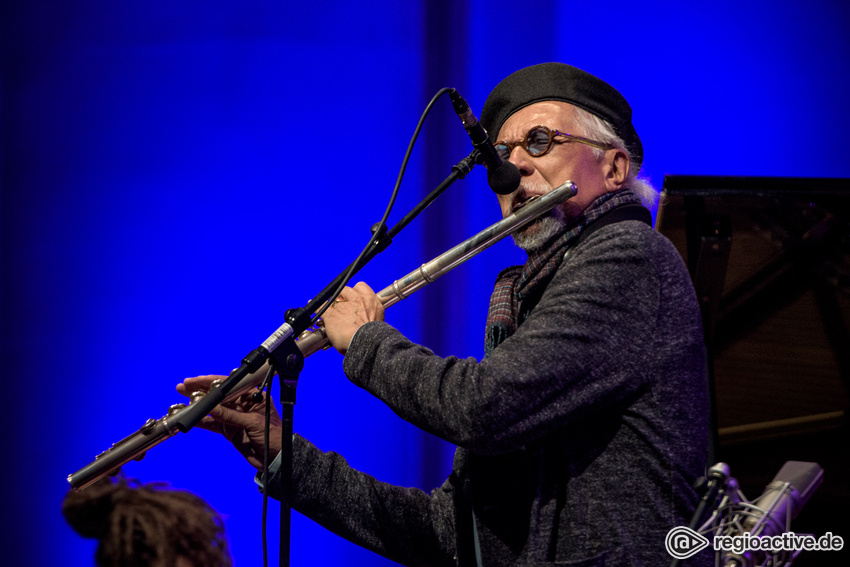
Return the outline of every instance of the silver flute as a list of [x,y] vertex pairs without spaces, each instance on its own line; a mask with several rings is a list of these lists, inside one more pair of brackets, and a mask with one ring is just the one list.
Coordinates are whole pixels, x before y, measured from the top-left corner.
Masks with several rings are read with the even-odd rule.
[[[510,234],[527,225],[576,194],[577,188],[573,182],[567,181],[556,189],[542,196],[535,196],[525,201],[518,210],[392,283],[377,294],[384,307],[388,307],[404,299]],[[202,396],[204,392],[194,392],[190,404],[178,403],[169,407],[165,416],[157,420],[149,419],[139,430],[114,444],[89,464],[66,478],[74,490],[82,490],[104,477],[118,472],[121,466],[132,460],[141,460],[148,450],[176,434],[178,430],[174,423],[175,419],[193,403]],[[313,327],[303,332],[295,341],[305,358],[330,345],[323,327]],[[267,363],[257,371],[244,377],[230,392],[222,403],[230,402],[258,387],[268,371]]]

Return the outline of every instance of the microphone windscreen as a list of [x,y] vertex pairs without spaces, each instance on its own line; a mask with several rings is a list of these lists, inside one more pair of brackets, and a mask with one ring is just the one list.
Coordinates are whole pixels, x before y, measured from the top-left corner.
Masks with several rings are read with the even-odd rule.
[[488,170],[488,184],[495,193],[502,195],[510,194],[516,190],[520,183],[521,176],[517,167],[509,161],[503,161],[501,166],[495,169]]

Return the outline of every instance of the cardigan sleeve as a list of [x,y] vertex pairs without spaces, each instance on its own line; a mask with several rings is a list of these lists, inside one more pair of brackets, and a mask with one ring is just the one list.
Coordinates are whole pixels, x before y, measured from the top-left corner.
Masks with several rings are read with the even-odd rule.
[[[447,479],[444,485],[428,494],[418,489],[396,486],[378,480],[351,467],[343,457],[333,452],[323,452],[298,434],[293,436],[293,508],[343,538],[402,564],[412,566],[427,565],[431,566],[454,565],[455,536],[452,503],[453,484]],[[281,482],[278,457],[270,468],[268,484],[257,480],[262,490],[267,490],[270,496],[280,499]]]
[[389,405],[400,417],[448,441],[481,454],[499,454],[520,449],[527,444],[595,412],[629,400],[652,380],[654,369],[669,362],[656,360],[652,347],[659,334],[670,335],[663,340],[693,342],[701,332],[698,318],[683,321],[684,329],[658,329],[662,295],[687,304],[679,307],[685,313],[698,313],[686,273],[673,283],[663,282],[658,270],[684,272],[681,259],[667,240],[641,223],[621,222],[598,231],[576,248],[571,249],[531,314],[514,333],[483,360],[438,357],[428,349],[413,343],[386,323],[375,322],[364,325],[353,339],[343,365],[348,378]]

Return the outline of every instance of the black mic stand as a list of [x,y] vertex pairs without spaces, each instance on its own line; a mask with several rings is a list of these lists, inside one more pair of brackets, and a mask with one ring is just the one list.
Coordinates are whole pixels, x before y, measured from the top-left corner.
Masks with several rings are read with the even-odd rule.
[[280,397],[281,409],[280,416],[282,424],[281,435],[281,454],[280,473],[281,477],[280,510],[280,531],[281,539],[279,549],[279,565],[284,566],[289,566],[290,537],[291,529],[293,448],[292,439],[294,431],[294,407],[296,400],[296,388],[298,379],[304,364],[304,358],[294,339],[286,341],[272,352],[270,363],[280,378]]
[[[717,463],[709,468],[707,478],[703,479],[706,487],[706,491],[696,508],[689,523],[688,528],[695,531],[699,528],[707,511],[715,507],[720,500],[727,489],[727,482],[730,478],[730,473],[729,466],[725,463]],[[681,563],[682,559],[674,558],[669,567],[678,567]]]
[[288,567],[291,535],[292,473],[293,448],[292,443],[295,396],[298,377],[303,366],[303,355],[294,340],[311,325],[313,313],[317,312],[346,278],[350,278],[377,255],[391,244],[392,239],[454,182],[465,177],[475,165],[483,164],[484,160],[480,150],[475,149],[469,155],[452,167],[452,173],[390,230],[377,232],[373,229],[373,236],[370,246],[359,259],[354,262],[302,308],[287,310],[285,316],[286,323],[243,359],[241,365],[218,385],[211,387],[208,393],[181,412],[174,422],[177,429],[185,433],[196,425],[227,397],[230,391],[248,375],[258,370],[267,360],[281,376],[282,430],[281,461],[281,518],[280,565]]

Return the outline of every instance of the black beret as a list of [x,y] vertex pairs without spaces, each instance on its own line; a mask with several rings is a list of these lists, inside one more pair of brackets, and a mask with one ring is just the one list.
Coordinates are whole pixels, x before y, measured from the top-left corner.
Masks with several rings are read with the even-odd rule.
[[509,116],[522,108],[541,101],[561,101],[577,106],[609,122],[626,145],[638,170],[643,160],[643,150],[641,142],[631,122],[632,111],[627,101],[615,88],[598,78],[578,68],[561,63],[551,62],[523,68],[503,79],[493,90],[485,101],[480,121],[494,142],[500,129]]

